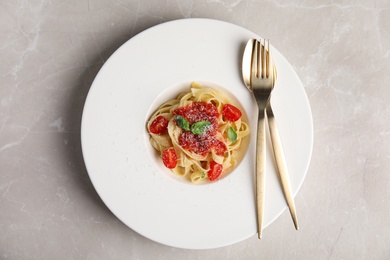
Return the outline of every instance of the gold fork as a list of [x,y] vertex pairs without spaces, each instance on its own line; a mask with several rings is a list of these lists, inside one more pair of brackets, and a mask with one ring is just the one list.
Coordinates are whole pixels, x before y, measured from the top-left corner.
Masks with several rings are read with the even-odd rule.
[[262,229],[264,213],[265,191],[265,172],[266,164],[265,166],[266,153],[265,118],[265,111],[267,103],[269,103],[269,98],[274,85],[274,77],[272,60],[269,54],[270,45],[269,41],[262,43],[263,40],[258,41],[254,39],[253,44],[253,50],[251,59],[250,90],[252,91],[257,103],[259,112],[258,113],[258,122],[256,152],[256,196],[257,214],[258,234],[259,240],[262,236]]

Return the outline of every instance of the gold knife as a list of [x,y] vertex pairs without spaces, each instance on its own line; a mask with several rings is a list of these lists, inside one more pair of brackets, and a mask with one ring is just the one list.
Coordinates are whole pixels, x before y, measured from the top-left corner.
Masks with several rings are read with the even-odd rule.
[[271,140],[273,148],[273,152],[279,173],[282,186],[289,210],[296,230],[300,229],[299,228],[296,212],[294,200],[291,189],[291,187],[288,175],[288,171],[286,162],[278,131],[277,128],[273,111],[269,101],[266,108],[266,111]]

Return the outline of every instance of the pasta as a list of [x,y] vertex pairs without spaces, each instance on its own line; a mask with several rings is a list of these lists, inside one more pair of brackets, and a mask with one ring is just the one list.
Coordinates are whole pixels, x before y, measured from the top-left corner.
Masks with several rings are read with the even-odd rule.
[[249,135],[250,130],[248,124],[242,120],[242,113],[238,108],[231,104],[223,94],[211,88],[203,87],[197,83],[193,82],[188,93],[181,93],[176,99],[170,100],[161,105],[152,115],[147,123],[147,128],[151,136],[150,143],[161,155],[164,165],[178,175],[185,177],[193,183],[198,183],[204,181],[213,181],[218,179],[234,168],[242,157],[243,140]]

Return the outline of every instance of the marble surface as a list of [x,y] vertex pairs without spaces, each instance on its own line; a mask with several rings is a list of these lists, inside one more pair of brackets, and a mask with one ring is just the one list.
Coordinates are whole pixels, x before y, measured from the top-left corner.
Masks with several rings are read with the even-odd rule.
[[[144,0],[81,1],[71,0],[25,0],[13,1],[1,0],[0,6],[0,259],[390,259],[390,253],[390,112],[389,100],[390,92],[390,3],[384,0],[358,1],[204,0]],[[92,81],[108,57],[122,44],[136,34],[152,26],[171,20],[192,17],[201,17],[222,20],[242,26],[266,38],[270,38],[275,46],[291,63],[304,84],[312,109],[314,124],[314,143],[312,160],[304,184],[295,199],[301,228],[298,232],[294,230],[290,216],[287,210],[264,231],[264,238],[260,242],[256,236],[230,246],[209,250],[186,250],[164,246],[141,236],[125,226],[103,204],[92,185],[84,165],[80,143],[80,123],[83,105]]]

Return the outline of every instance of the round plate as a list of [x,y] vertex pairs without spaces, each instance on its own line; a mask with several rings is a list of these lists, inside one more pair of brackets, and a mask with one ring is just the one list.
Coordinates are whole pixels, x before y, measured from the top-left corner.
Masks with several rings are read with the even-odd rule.
[[[185,19],[165,23],[151,28],[137,35],[121,46],[107,61],[96,77],[88,94],[83,113],[81,132],[83,154],[90,178],[99,195],[107,206],[118,218],[135,231],[152,240],[174,247],[193,249],[215,248],[235,243],[255,235],[257,231],[254,195],[254,165],[257,116],[257,108],[254,99],[243,83],[241,75],[241,66],[243,50],[249,38],[261,38],[252,32],[238,26],[224,22],[206,19]],[[188,89],[192,80],[219,87],[232,94],[246,112],[251,129],[250,142],[245,156],[237,168],[226,177],[212,184],[196,185],[177,179],[162,163],[149,143],[146,122],[153,111],[163,102]],[[295,195],[302,184],[309,165],[312,149],[313,134],[311,109],[302,84],[290,64],[276,49],[271,48],[278,75],[278,80],[272,95],[272,103],[288,166],[292,189]],[[266,167],[265,227],[274,221],[287,207],[274,165],[272,151],[268,139]]]

